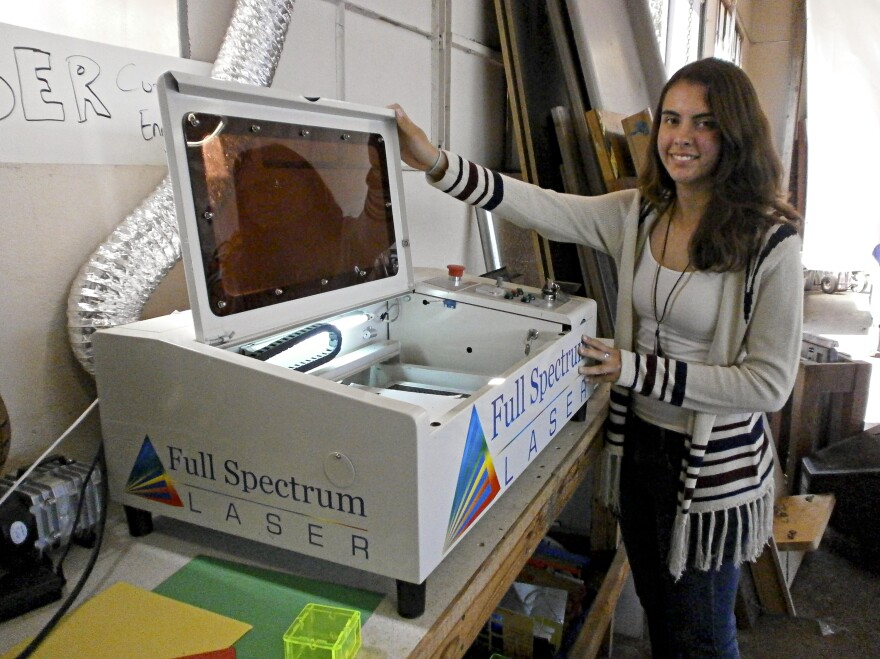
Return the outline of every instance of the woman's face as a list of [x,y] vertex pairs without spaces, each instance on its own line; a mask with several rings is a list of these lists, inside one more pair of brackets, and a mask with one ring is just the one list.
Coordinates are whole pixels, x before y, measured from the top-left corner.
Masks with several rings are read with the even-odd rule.
[[707,191],[711,188],[713,177],[721,155],[721,139],[719,127],[706,99],[706,89],[703,85],[685,80],[681,80],[668,89],[661,107],[661,118],[657,139],[657,146],[661,161],[680,192],[683,187],[695,190]]

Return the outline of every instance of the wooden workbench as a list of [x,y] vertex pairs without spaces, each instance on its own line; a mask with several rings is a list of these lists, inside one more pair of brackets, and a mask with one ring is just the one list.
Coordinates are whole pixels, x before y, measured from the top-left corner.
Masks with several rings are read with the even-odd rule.
[[[388,594],[363,626],[363,645],[358,659],[453,658],[462,656],[597,459],[601,445],[601,426],[607,410],[607,385],[588,400],[586,421],[568,423],[427,580],[426,613],[410,621],[397,616],[394,580],[157,516],[153,534],[140,538],[129,537],[121,508],[113,503],[101,555],[79,601],[121,580],[152,590],[197,555],[209,555]],[[622,549],[617,554],[570,657],[594,657],[608,629],[616,601],[628,569]],[[56,608],[52,604],[0,625],[0,653],[36,634]],[[88,557],[87,549],[76,548],[64,564],[69,586],[74,584]]]

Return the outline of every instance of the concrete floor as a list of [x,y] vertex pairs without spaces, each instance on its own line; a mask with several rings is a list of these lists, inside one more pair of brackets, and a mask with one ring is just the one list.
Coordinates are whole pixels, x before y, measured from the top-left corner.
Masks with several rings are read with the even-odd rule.
[[791,587],[796,613],[795,617],[761,614],[751,629],[738,632],[742,659],[777,659],[786,658],[809,659],[860,659],[880,656],[880,552],[867,550],[856,541],[829,528],[819,549],[806,555]]
[[[880,657],[880,547],[866,547],[857,540],[829,528],[819,549],[806,555],[791,587],[791,592],[797,615],[793,617],[761,614],[752,628],[738,631],[742,659],[839,659]],[[880,359],[874,356],[878,353],[878,328],[872,323],[868,295],[849,292],[827,295],[817,290],[805,293],[804,331],[838,340],[838,351],[847,353],[852,359],[868,361],[873,364],[866,422],[867,427],[880,424]],[[647,658],[652,654],[643,640],[616,636],[613,655],[614,659]]]

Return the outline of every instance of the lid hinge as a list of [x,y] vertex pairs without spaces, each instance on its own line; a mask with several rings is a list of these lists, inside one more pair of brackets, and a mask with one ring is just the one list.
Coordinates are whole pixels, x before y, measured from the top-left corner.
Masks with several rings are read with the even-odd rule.
[[214,347],[222,345],[230,341],[234,336],[236,332],[230,332],[215,337],[205,338],[205,344],[209,345]]

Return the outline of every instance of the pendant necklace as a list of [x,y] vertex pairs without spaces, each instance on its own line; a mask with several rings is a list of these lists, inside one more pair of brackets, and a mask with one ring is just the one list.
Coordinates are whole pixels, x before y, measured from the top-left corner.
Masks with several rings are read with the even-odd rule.
[[668,294],[662,308],[662,312],[658,316],[657,303],[657,293],[661,264],[665,259],[666,249],[675,206],[674,200],[670,209],[661,252],[661,257],[657,264],[657,268],[654,275],[652,297],[653,314],[656,324],[654,354],[659,357],[664,357],[663,352],[660,346],[660,327],[671,307],[671,301],[677,287],[681,283],[691,264],[690,256],[685,268],[676,280]]

